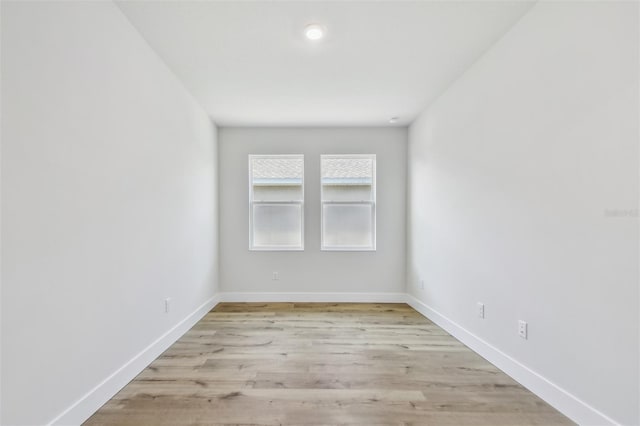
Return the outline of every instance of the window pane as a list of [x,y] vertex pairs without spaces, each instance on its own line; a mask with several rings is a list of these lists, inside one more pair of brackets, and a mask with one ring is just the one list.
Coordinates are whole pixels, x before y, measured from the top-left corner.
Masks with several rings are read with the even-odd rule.
[[322,182],[324,184],[351,185],[355,184],[360,185],[371,185],[373,174],[373,158],[348,158],[350,157],[339,158],[323,157],[321,166]]
[[324,201],[373,201],[373,158],[360,158],[346,157],[342,158],[328,157],[323,157],[321,161],[323,198]]
[[254,200],[259,201],[301,201],[303,198],[303,192],[302,188],[303,180],[303,160],[301,157],[295,158],[286,158],[282,157],[270,158],[259,157],[257,158],[252,158],[252,181]]
[[324,201],[372,201],[372,187],[369,185],[325,185],[323,187],[323,192],[322,196]]
[[256,201],[302,201],[303,196],[302,185],[290,186],[259,186],[257,185],[253,187],[253,199]]
[[302,206],[297,204],[271,205],[263,205],[257,204],[253,206],[252,220],[253,218],[253,246],[257,248],[264,247],[298,247],[302,246]]
[[373,206],[370,204],[323,204],[323,246],[334,247],[359,248],[368,248],[373,246]]

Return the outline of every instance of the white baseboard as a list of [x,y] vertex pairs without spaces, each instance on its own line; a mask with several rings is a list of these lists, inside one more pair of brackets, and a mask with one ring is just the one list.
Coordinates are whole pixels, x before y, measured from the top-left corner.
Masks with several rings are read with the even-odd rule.
[[342,293],[266,292],[262,293],[250,292],[226,292],[217,294],[203,304],[82,397],[49,423],[51,425],[78,425],[86,420],[171,345],[220,302],[336,302],[385,303],[406,303],[439,326],[571,419],[581,425],[618,425],[615,421],[516,360],[411,295],[403,293]]
[[359,303],[406,303],[406,293],[354,293],[332,292],[224,292],[220,294],[220,302],[319,302],[346,303],[350,302]]
[[125,364],[92,389],[49,423],[49,425],[80,425],[86,420],[144,369],[195,324],[215,306],[219,303],[219,294],[213,296],[185,318],[135,356]]
[[516,360],[492,345],[411,295],[406,294],[406,303],[449,333],[484,358],[535,394],[572,420],[581,425],[617,425],[618,423],[604,414]]

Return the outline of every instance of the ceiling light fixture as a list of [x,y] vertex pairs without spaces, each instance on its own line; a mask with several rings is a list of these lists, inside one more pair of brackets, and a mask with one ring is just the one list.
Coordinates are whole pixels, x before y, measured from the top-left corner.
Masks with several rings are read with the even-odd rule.
[[399,117],[395,116],[389,119],[389,123],[393,124],[398,122],[399,121]]
[[310,40],[315,41],[322,39],[325,35],[325,28],[318,24],[310,24],[305,27],[304,33],[306,38]]

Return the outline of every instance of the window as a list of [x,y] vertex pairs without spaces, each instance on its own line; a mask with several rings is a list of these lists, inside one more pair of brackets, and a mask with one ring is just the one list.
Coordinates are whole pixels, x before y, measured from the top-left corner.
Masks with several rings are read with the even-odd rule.
[[303,250],[304,246],[303,230],[304,216],[304,159],[303,155],[249,155],[250,207],[250,250]]
[[322,155],[321,160],[321,210],[322,220],[321,241],[322,250],[376,250],[376,202],[375,177],[376,159],[375,155]]

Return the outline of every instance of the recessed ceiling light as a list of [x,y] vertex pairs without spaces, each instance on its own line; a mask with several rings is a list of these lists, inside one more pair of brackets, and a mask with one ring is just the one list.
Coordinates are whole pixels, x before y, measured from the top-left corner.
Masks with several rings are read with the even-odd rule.
[[318,24],[310,24],[305,27],[304,33],[307,39],[315,41],[318,40],[322,39],[325,35],[325,28],[322,26]]
[[398,122],[399,121],[399,117],[394,116],[389,119],[389,123],[393,124]]

